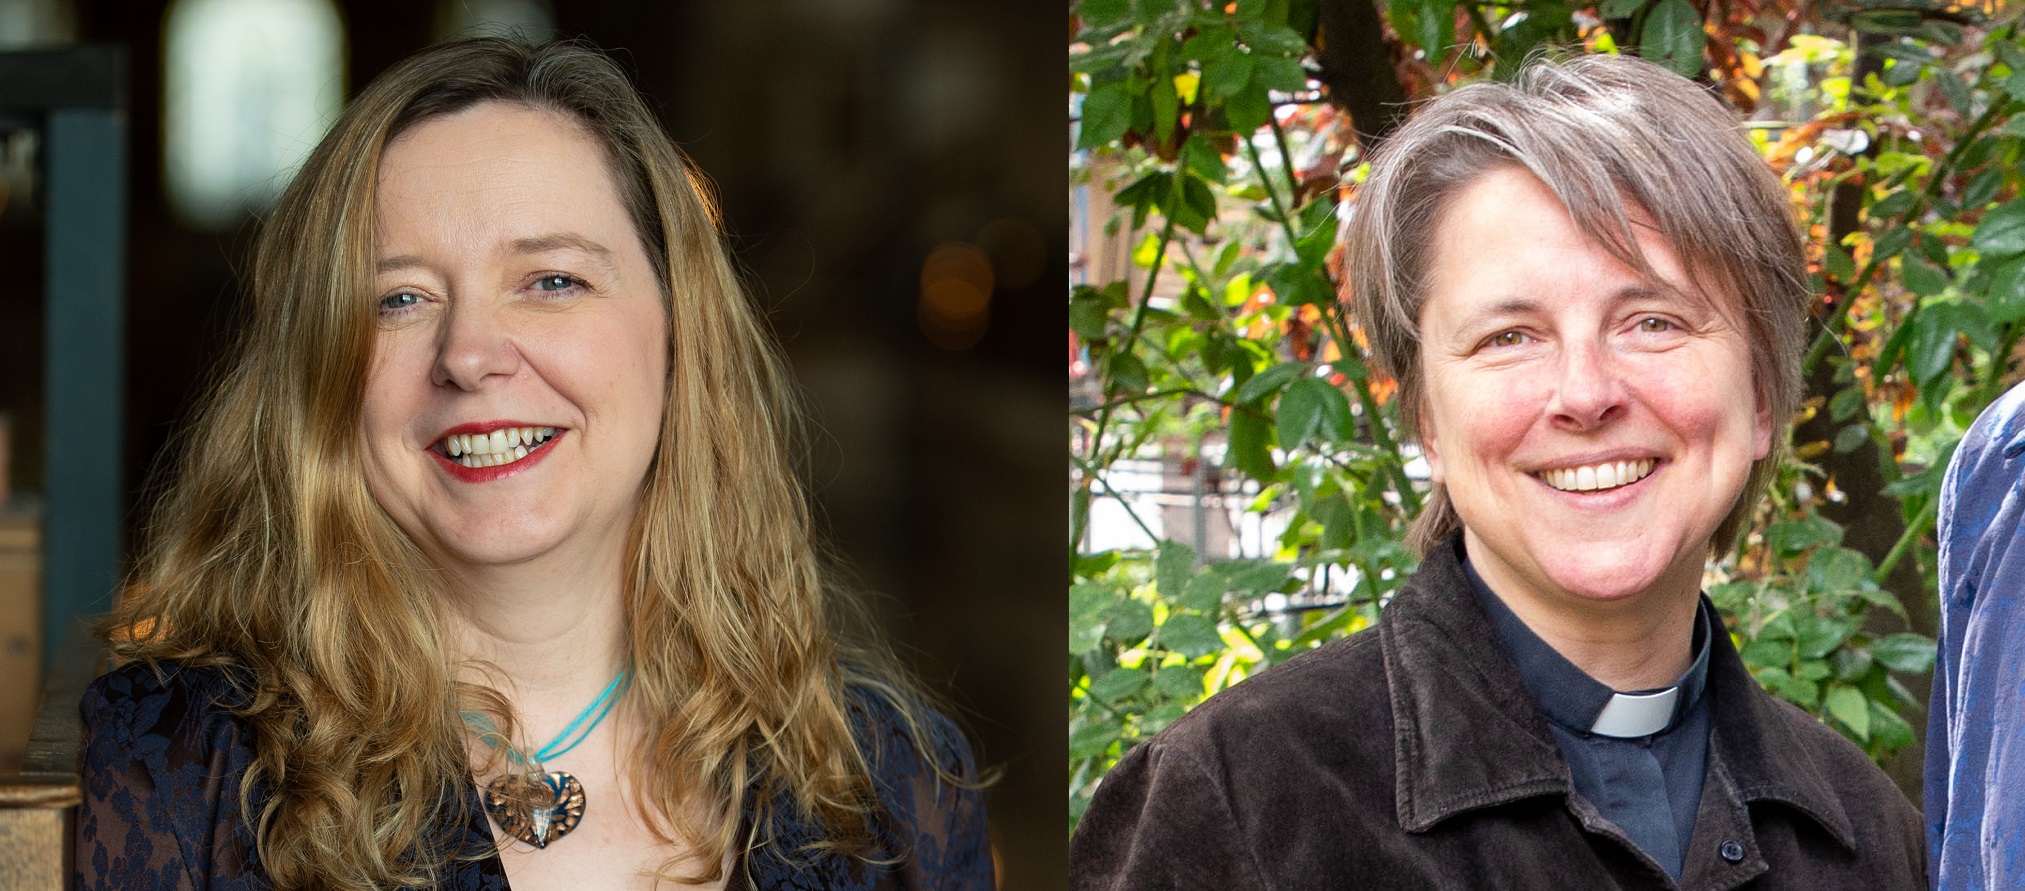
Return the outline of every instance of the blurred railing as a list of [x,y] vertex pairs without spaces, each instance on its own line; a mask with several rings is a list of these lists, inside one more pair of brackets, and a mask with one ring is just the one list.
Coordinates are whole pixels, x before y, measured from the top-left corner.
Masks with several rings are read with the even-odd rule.
[[50,666],[22,772],[11,776],[0,776],[0,891],[57,891],[74,887],[71,868],[75,813],[82,796],[80,768],[82,724],[78,706],[87,685],[104,668],[103,645],[89,633],[89,624],[81,619],[73,624]]

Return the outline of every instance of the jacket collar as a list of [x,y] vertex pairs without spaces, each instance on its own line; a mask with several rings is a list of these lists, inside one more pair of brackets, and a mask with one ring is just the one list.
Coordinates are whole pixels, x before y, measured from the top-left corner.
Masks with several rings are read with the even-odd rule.
[[[1477,601],[1451,539],[1431,550],[1413,576],[1384,609],[1379,628],[1395,734],[1396,815],[1403,830],[1422,833],[1454,815],[1538,796],[1569,796],[1574,784],[1547,724],[1511,657],[1503,650],[1491,618]],[[1787,723],[1789,719],[1747,673],[1718,617],[1709,639],[1707,692],[1712,698],[1711,776],[1728,775],[1739,802],[1765,801],[1783,803],[1814,820],[1845,847],[1854,850],[1854,831],[1831,783]]]

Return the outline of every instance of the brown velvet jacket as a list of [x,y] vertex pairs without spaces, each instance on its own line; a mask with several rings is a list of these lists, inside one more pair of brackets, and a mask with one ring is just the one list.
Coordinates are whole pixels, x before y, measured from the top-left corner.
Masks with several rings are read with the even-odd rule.
[[1555,889],[1909,889],[1926,887],[1925,848],[1919,816],[1904,796],[1859,749],[1802,711],[1768,696],[1747,673],[1726,633],[1713,636],[1707,695],[1713,696],[1713,730],[1698,817],[1678,885],[1577,793],[1550,730],[1469,586],[1452,546],[1437,547],[1371,629],[1291,660],[1221,693],[1125,756],[1104,780],[1071,843],[1070,887],[1078,891],[1180,889]]

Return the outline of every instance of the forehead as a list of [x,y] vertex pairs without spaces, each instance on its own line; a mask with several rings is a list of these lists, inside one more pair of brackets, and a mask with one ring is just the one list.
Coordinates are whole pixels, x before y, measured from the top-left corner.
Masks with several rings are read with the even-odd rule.
[[453,244],[487,247],[557,231],[581,232],[609,244],[632,228],[605,150],[580,123],[561,113],[518,104],[488,101],[461,111],[424,120],[405,131],[384,149],[375,188],[376,242],[380,252],[421,250]]
[[[1738,300],[1733,294],[1726,299],[1708,294],[1707,276],[1696,276],[1691,263],[1664,235],[1651,212],[1620,190],[1614,192],[1615,207],[1599,203],[1574,212],[1551,187],[1522,167],[1502,166],[1483,172],[1452,192],[1443,202],[1430,235],[1423,280],[1431,283],[1429,297],[1446,292],[1466,298],[1501,299],[1512,295],[1494,293],[1519,283],[1521,268],[1542,266],[1560,273],[1541,277],[1556,290],[1588,285],[1634,288],[1728,315]],[[1612,212],[1620,209],[1629,224],[1632,255],[1620,257],[1591,232],[1609,233],[1619,228]],[[1639,259],[1650,272],[1638,270]]]

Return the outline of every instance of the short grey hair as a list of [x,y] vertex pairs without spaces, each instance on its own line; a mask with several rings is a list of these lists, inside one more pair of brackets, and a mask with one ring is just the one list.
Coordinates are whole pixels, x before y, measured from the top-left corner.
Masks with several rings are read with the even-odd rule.
[[[1492,170],[1517,167],[1528,171],[1558,197],[1579,229],[1621,262],[1650,276],[1653,270],[1638,247],[1631,220],[1638,211],[1684,263],[1692,287],[1741,325],[1749,345],[1752,380],[1781,434],[1803,395],[1800,364],[1811,292],[1802,241],[1785,188],[1744,136],[1734,113],[1708,90],[1660,66],[1630,57],[1592,55],[1528,61],[1511,81],[1470,84],[1431,101],[1378,147],[1350,218],[1346,245],[1347,299],[1369,342],[1376,367],[1397,379],[1406,435],[1417,439],[1424,391],[1418,328],[1438,226],[1454,196]],[[1755,462],[1743,492],[1716,532],[1710,547],[1719,554],[1733,542],[1777,470],[1784,435],[1775,435],[1772,452]],[[1407,541],[1421,555],[1461,525],[1443,485],[1435,485]]]

